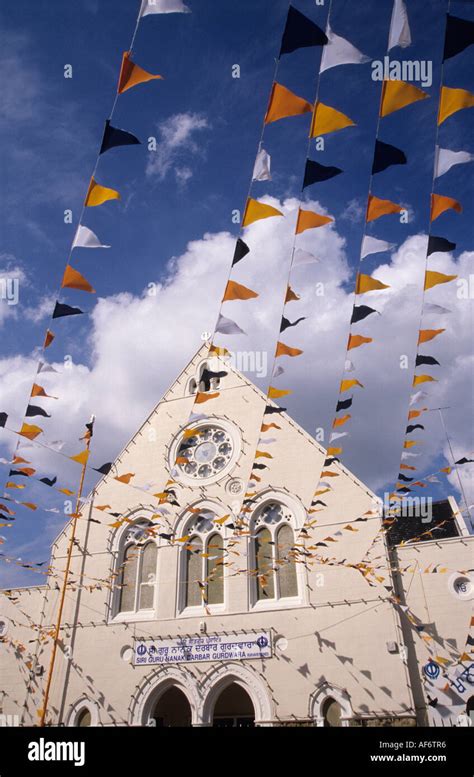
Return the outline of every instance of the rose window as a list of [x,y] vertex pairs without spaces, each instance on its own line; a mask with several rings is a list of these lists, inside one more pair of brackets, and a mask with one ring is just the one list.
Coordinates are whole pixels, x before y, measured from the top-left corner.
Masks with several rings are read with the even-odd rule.
[[[180,461],[178,465],[181,471],[190,477],[197,480],[209,478],[217,475],[224,470],[231,460],[234,450],[232,438],[230,434],[224,430],[210,426],[201,428],[199,434],[183,440],[178,448],[177,457]],[[187,460],[185,464],[183,459]]]

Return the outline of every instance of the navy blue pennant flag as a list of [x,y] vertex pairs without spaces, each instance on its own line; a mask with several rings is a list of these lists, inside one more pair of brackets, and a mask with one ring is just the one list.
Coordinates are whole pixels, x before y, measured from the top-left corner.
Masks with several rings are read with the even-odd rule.
[[28,405],[26,410],[25,417],[44,416],[42,417],[50,418],[51,416],[42,408],[38,406],[32,405]]
[[393,165],[402,164],[407,164],[407,159],[405,153],[401,150],[394,146],[383,142],[379,140],[376,140],[372,172],[374,174],[381,172]]
[[3,428],[5,427],[8,417],[8,414],[4,412],[0,412],[0,427]]
[[324,45],[328,43],[328,38],[321,28],[294,7],[290,5],[285,28],[282,39],[280,55],[293,52],[299,48]]
[[352,406],[353,398],[351,398],[346,400],[338,401],[337,405],[336,412],[347,409]]
[[421,429],[424,430],[425,428],[423,425],[419,424],[415,424],[413,425],[408,425],[406,428],[406,433],[410,433],[417,429]]
[[448,252],[453,250],[456,248],[456,244],[442,237],[431,236],[429,237],[427,255],[438,252]]
[[417,355],[416,360],[416,366],[427,365],[440,365],[439,361],[438,361],[433,357],[429,356]]
[[83,314],[83,311],[78,308],[73,307],[59,302],[56,302],[52,317],[54,319],[62,317]]
[[324,166],[317,162],[311,160],[307,160],[305,170],[303,189],[312,184],[330,179],[342,173],[343,170],[334,166]]
[[296,326],[297,324],[303,320],[305,320],[305,317],[301,317],[295,321],[294,322],[290,322],[287,318],[283,317],[282,316],[280,331],[280,333],[284,331],[288,328]]
[[250,249],[242,239],[238,237],[235,249],[232,265],[233,267],[237,263],[249,253]]
[[50,487],[53,487],[57,481],[57,477],[55,476],[51,479],[46,477],[40,478],[40,482],[41,482]]
[[351,323],[356,323],[364,319],[373,313],[378,312],[370,307],[365,305],[362,305],[353,307],[353,313],[351,319]]
[[445,43],[443,61],[456,55],[474,43],[474,21],[462,19],[448,14],[447,17]]
[[119,146],[140,144],[141,142],[136,136],[126,131],[114,127],[110,124],[110,120],[106,120],[101,148],[99,154],[101,155],[111,148]]

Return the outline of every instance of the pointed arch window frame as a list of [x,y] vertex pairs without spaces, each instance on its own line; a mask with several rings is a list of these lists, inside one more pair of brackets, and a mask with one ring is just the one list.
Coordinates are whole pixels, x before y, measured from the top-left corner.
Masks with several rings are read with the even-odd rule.
[[[147,536],[137,541],[130,536],[134,527],[144,524],[150,527],[154,526],[147,515],[141,512],[133,516],[133,522],[126,523],[123,529],[115,536],[113,544],[114,569],[117,585],[113,591],[109,606],[109,615],[108,622],[120,622],[152,620],[157,618],[158,591],[159,555],[160,542],[158,537]],[[138,555],[135,576],[134,599],[134,610],[121,610],[122,594],[123,590],[120,585],[123,578],[123,566],[127,550],[134,547],[138,550]],[[145,548],[152,543],[156,547],[155,578],[154,582],[148,582],[141,580],[143,565],[143,560]],[[153,586],[153,602],[151,607],[140,608],[141,586]]]

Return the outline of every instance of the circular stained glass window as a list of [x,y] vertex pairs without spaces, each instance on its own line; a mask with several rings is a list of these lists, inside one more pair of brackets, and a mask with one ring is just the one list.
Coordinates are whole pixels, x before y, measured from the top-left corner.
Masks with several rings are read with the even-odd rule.
[[196,480],[208,479],[221,474],[230,463],[234,453],[234,447],[231,434],[225,430],[214,426],[205,426],[200,428],[195,436],[183,440],[180,444],[177,451],[177,457],[180,461],[178,466],[182,473]]

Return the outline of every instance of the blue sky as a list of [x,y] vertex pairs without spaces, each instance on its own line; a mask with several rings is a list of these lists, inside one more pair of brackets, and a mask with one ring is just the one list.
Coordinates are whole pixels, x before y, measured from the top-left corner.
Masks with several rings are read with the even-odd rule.
[[[134,60],[148,71],[164,75],[164,80],[138,86],[119,97],[112,124],[138,135],[143,145],[109,150],[100,160],[96,179],[120,191],[122,200],[88,210],[82,221],[112,247],[109,251],[75,251],[72,262],[96,288],[106,311],[122,292],[138,300],[150,282],[174,283],[177,268],[168,261],[187,255],[190,241],[202,241],[204,235],[238,234],[230,216],[236,207],[243,210],[288,5],[286,0],[188,1],[193,13],[150,16],[141,20],[134,48]],[[20,306],[0,316],[5,406],[13,425],[20,422],[34,374],[33,350],[41,343],[64,267],[107,118],[114,99],[122,52],[127,49],[135,23],[138,1],[91,0],[32,2],[19,0],[0,11],[5,109],[0,120],[2,192],[0,271],[20,274]],[[312,151],[312,159],[342,168],[345,174],[306,190],[304,197],[318,202],[336,219],[338,263],[337,289],[351,295],[359,254],[381,85],[371,79],[371,64],[334,68],[322,74],[318,98],[351,117],[358,126],[327,136],[325,152]],[[433,83],[429,98],[382,120],[379,138],[404,150],[409,162],[375,176],[371,192],[407,206],[411,215],[408,226],[389,216],[369,226],[368,233],[400,245],[427,230],[446,2],[407,0],[413,44],[408,50],[393,49],[391,59],[433,60]],[[409,391],[408,374],[403,385],[386,470],[379,471],[373,444],[380,444],[383,394],[393,379],[383,376],[359,403],[347,465],[377,489],[396,477]],[[273,182],[253,186],[253,196],[269,195],[281,201],[299,197],[306,153],[308,117],[295,117],[267,126],[263,145],[272,156]],[[392,0],[332,0],[331,27],[373,59],[382,59],[386,50]],[[334,410],[348,320],[345,315],[327,382],[319,394],[322,368],[306,366],[301,404],[296,393],[289,411],[310,431],[328,425]],[[104,425],[97,455],[103,461],[113,456],[161,394],[174,374],[151,361],[136,368],[137,411],[128,424],[123,418]],[[469,249],[474,215],[471,165],[461,165],[438,180],[436,191],[460,199],[465,212],[443,214],[433,231],[457,243],[456,256]],[[100,337],[91,338],[90,318],[86,316],[55,321],[56,340],[47,355],[56,364],[68,353],[83,372],[93,371],[100,354]],[[282,57],[277,80],[310,102],[314,100],[321,49],[309,48]],[[84,407],[70,391],[76,413],[60,418],[69,452],[76,453],[81,419],[100,405],[98,392],[120,393],[120,377],[111,361],[110,383],[96,381]],[[39,513],[18,519],[11,548],[46,552],[60,521]],[[176,339],[169,318],[150,334],[162,343],[161,358],[172,353],[175,376],[199,345],[200,323],[193,338]],[[199,275],[193,291],[210,311],[202,326],[213,330],[216,303],[232,257],[232,242],[224,238],[216,286]],[[461,111],[440,127],[439,143],[443,147],[473,151],[474,111]],[[470,50],[445,63],[444,84],[474,90]],[[443,384],[442,402],[451,407],[469,402],[469,385]],[[457,368],[455,347],[458,342],[465,376],[473,375],[468,352],[454,332],[451,339],[452,363],[442,362],[447,375]],[[295,0],[294,6],[325,28],[328,5],[318,7],[313,0]],[[446,464],[439,429],[434,429],[426,472]],[[400,353],[414,354],[413,326],[408,340],[399,343],[397,329],[384,333],[393,346],[393,364]],[[69,290],[60,299],[91,312],[96,297]],[[466,450],[462,419],[446,411],[448,423],[463,455]],[[467,2],[452,2],[451,13],[474,20],[474,7]],[[189,312],[188,297],[175,299],[174,316],[185,319]],[[365,262],[364,273],[389,263],[389,258],[378,254]],[[22,375],[12,393],[8,381],[14,359]],[[126,297],[121,322],[124,327],[137,310]],[[1,456],[11,450],[12,440],[5,433],[0,441]],[[149,136],[157,137],[159,153],[146,151]],[[259,347],[259,332],[248,337],[246,349]],[[264,272],[254,274],[259,290],[269,281]],[[73,210],[73,226],[63,222],[65,208]],[[73,65],[73,79],[62,77],[65,64]],[[239,64],[242,77],[232,79],[232,65]],[[121,355],[134,371],[133,352]],[[43,491],[32,486],[27,493],[41,499]],[[64,468],[64,477],[74,483],[74,470]],[[94,327],[111,325],[97,314]],[[373,402],[380,404],[376,421],[372,419]],[[53,456],[42,464],[57,470]],[[459,320],[467,326],[472,319],[464,313]],[[37,538],[41,519],[47,527]],[[442,484],[432,494],[446,493]]]

